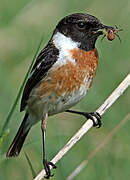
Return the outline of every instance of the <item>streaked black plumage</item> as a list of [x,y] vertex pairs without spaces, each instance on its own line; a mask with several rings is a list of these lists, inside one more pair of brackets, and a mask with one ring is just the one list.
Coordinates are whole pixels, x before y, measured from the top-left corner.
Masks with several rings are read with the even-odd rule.
[[24,89],[22,98],[21,103],[20,111],[23,111],[25,108],[27,104],[28,99],[31,91],[42,79],[46,74],[48,71],[56,61],[59,53],[59,51],[53,44],[51,40],[46,47],[42,50],[38,56],[34,65],[31,72],[29,79],[28,79]]

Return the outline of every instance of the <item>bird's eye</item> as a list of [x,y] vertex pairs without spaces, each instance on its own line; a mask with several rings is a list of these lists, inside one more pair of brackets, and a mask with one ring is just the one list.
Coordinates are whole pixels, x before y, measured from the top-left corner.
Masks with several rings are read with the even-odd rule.
[[78,22],[77,25],[78,28],[81,29],[85,29],[86,28],[86,24],[83,22]]

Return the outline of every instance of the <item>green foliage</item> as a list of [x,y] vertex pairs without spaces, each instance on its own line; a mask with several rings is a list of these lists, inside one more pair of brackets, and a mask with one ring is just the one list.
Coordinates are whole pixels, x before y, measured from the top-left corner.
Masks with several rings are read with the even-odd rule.
[[8,125],[13,114],[20,98],[24,87],[27,80],[30,72],[35,61],[37,55],[39,51],[41,44],[43,40],[43,37],[40,41],[39,45],[38,46],[35,54],[32,61],[30,66],[26,74],[22,84],[19,91],[17,96],[11,109],[6,119],[1,132],[1,136],[3,136],[5,129],[7,129]]
[[0,136],[0,167],[2,162],[3,162],[4,159],[5,161],[5,156],[3,155],[1,149],[2,151],[2,147],[4,143],[7,138],[7,137],[9,134],[9,129],[6,129],[2,134],[2,136]]
[[[102,1],[95,1],[85,0],[81,1],[75,0],[70,1],[48,0],[39,0],[35,1],[25,0],[19,1],[15,0],[9,1],[0,0],[0,125],[1,129],[0,146],[0,180],[13,180],[11,179],[27,180],[34,176],[33,169],[37,173],[43,168],[42,161],[42,149],[40,131],[40,125],[38,124],[32,129],[27,139],[23,148],[27,150],[29,158],[21,152],[20,157],[16,159],[5,159],[5,154],[22,120],[23,113],[19,113],[19,105],[18,100],[24,85],[20,85],[27,80],[24,78],[33,56],[35,61],[36,55],[34,51],[39,49],[38,45],[42,35],[44,36],[44,43],[42,47],[47,43],[52,34],[53,29],[59,20],[66,15],[75,12],[84,12],[92,14],[100,18],[103,23],[107,25],[117,25],[119,28],[123,28],[123,32],[119,32],[122,42],[121,44],[117,38],[111,42],[106,39],[102,42],[98,39],[96,46],[100,56],[98,71],[93,86],[87,95],[74,109],[85,111],[92,111],[102,104],[104,100],[128,73],[130,70],[130,60],[129,41],[130,37],[129,10],[129,0]],[[95,179],[106,180],[111,179],[116,180],[129,179],[130,175],[129,169],[130,159],[130,150],[129,137],[130,127],[128,121],[128,125],[123,127],[101,151],[92,159],[84,170],[74,179],[78,180]],[[129,112],[130,102],[130,90],[128,89],[124,94],[110,109],[103,117],[103,127],[99,129],[94,128],[58,163],[53,180],[57,179],[64,180],[73,169],[91,152],[124,117]],[[84,122],[84,118],[71,114],[63,113],[55,116],[49,117],[47,131],[47,141],[46,139],[48,161],[50,160]],[[12,111],[9,110],[15,100]],[[17,92],[21,86],[20,93]],[[9,134],[7,128],[11,129]],[[15,113],[12,113],[16,107]]]
[[0,149],[1,149],[3,144],[7,137],[9,133],[9,129],[6,129],[3,133],[1,137],[0,138]]

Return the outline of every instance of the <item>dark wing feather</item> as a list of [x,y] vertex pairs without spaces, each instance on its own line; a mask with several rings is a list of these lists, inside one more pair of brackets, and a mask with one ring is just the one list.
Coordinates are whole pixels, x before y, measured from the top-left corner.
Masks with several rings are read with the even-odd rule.
[[48,71],[56,61],[59,53],[58,49],[50,42],[49,42],[47,46],[42,50],[38,56],[34,65],[31,72],[24,89],[23,94],[21,101],[21,104],[20,111],[23,111],[25,108],[27,104],[28,99],[31,91],[41,80],[42,79],[45,77]]

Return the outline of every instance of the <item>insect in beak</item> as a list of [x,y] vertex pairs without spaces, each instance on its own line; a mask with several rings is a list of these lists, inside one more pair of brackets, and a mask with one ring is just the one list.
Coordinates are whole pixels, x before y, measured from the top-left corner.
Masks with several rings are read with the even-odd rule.
[[115,38],[116,35],[121,43],[120,35],[119,37],[118,31],[119,32],[124,30],[122,29],[118,29],[118,27],[117,26],[113,27],[106,26],[105,28],[105,25],[103,30],[102,28],[102,32],[104,35],[101,40],[102,42],[103,40],[107,35],[107,39],[110,41],[114,40]]

